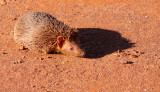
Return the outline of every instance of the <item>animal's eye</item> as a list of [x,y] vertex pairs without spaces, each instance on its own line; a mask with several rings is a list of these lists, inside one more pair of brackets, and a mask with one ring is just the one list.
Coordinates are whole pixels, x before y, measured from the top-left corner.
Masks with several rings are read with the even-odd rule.
[[73,47],[69,47],[69,50],[73,51]]

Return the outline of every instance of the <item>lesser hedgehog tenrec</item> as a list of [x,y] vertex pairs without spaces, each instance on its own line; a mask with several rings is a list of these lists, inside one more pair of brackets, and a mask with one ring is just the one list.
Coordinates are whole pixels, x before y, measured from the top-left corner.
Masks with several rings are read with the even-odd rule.
[[17,21],[14,28],[14,40],[18,43],[19,43],[26,48],[39,51],[44,53],[59,52],[66,54],[77,56],[84,56],[84,52],[81,47],[80,44],[78,33],[78,30],[75,28],[71,28],[62,22],[59,21],[55,18],[49,14],[42,12],[29,12],[20,17]]

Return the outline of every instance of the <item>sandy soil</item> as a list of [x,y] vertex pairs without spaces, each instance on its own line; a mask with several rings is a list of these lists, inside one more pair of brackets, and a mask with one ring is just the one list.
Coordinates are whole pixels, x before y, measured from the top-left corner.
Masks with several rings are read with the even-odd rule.
[[[0,92],[160,92],[160,18],[160,0],[0,0]],[[58,54],[53,54],[45,55],[41,53],[29,50],[20,50],[18,45],[13,41],[13,30],[16,20],[23,14],[30,11],[42,11],[50,14],[71,27],[79,28],[81,41],[87,53],[86,58],[82,58]]]

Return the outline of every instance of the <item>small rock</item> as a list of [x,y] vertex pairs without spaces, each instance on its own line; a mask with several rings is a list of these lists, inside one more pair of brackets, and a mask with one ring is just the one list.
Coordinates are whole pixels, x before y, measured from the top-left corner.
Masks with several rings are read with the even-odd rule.
[[27,8],[27,10],[32,10],[29,8]]
[[129,23],[134,23],[131,21],[129,21]]
[[48,58],[53,58],[50,56],[48,56]]
[[147,89],[144,89],[144,91],[147,91]]
[[138,51],[139,54],[144,54],[144,52]]
[[55,65],[56,69],[59,65]]
[[26,58],[26,56],[22,56],[22,58]]
[[117,55],[117,57],[120,57],[120,55]]
[[14,62],[14,64],[17,64],[17,62]]
[[18,60],[17,62],[13,62],[13,64],[18,64]]
[[134,54],[144,54],[144,52],[134,50]]
[[116,54],[112,54],[118,57],[120,57],[120,55]]
[[121,63],[126,64],[133,64],[135,62],[129,61],[120,61]]
[[125,56],[129,55],[126,53],[121,54],[124,56]]
[[44,60],[44,58],[40,58],[40,60]]
[[139,56],[135,55],[130,55],[131,58],[137,58]]
[[23,46],[20,46],[19,50],[25,50],[28,49]]
[[17,18],[13,18],[13,20],[17,20]]
[[21,59],[16,62],[18,63],[23,63],[25,61]]
[[39,59],[39,57],[35,57],[35,59]]
[[118,55],[116,54],[112,54],[116,56]]
[[8,54],[3,48],[2,50],[2,54]]
[[50,92],[48,89],[46,92]]
[[148,16],[146,16],[144,17],[148,18]]
[[24,63],[25,61],[21,59],[20,59],[16,62],[13,63],[16,64]]
[[121,63],[125,64],[129,61],[120,61]]
[[31,87],[37,87],[35,85],[31,85]]
[[135,50],[133,51],[135,55],[136,54],[139,52]]
[[6,52],[2,52],[2,54],[9,54]]

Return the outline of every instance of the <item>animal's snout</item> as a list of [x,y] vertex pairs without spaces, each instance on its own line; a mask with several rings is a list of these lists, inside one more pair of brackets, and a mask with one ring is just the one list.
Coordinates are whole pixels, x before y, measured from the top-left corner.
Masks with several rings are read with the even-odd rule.
[[76,55],[79,57],[85,57],[86,56],[85,52],[80,52],[80,53]]

